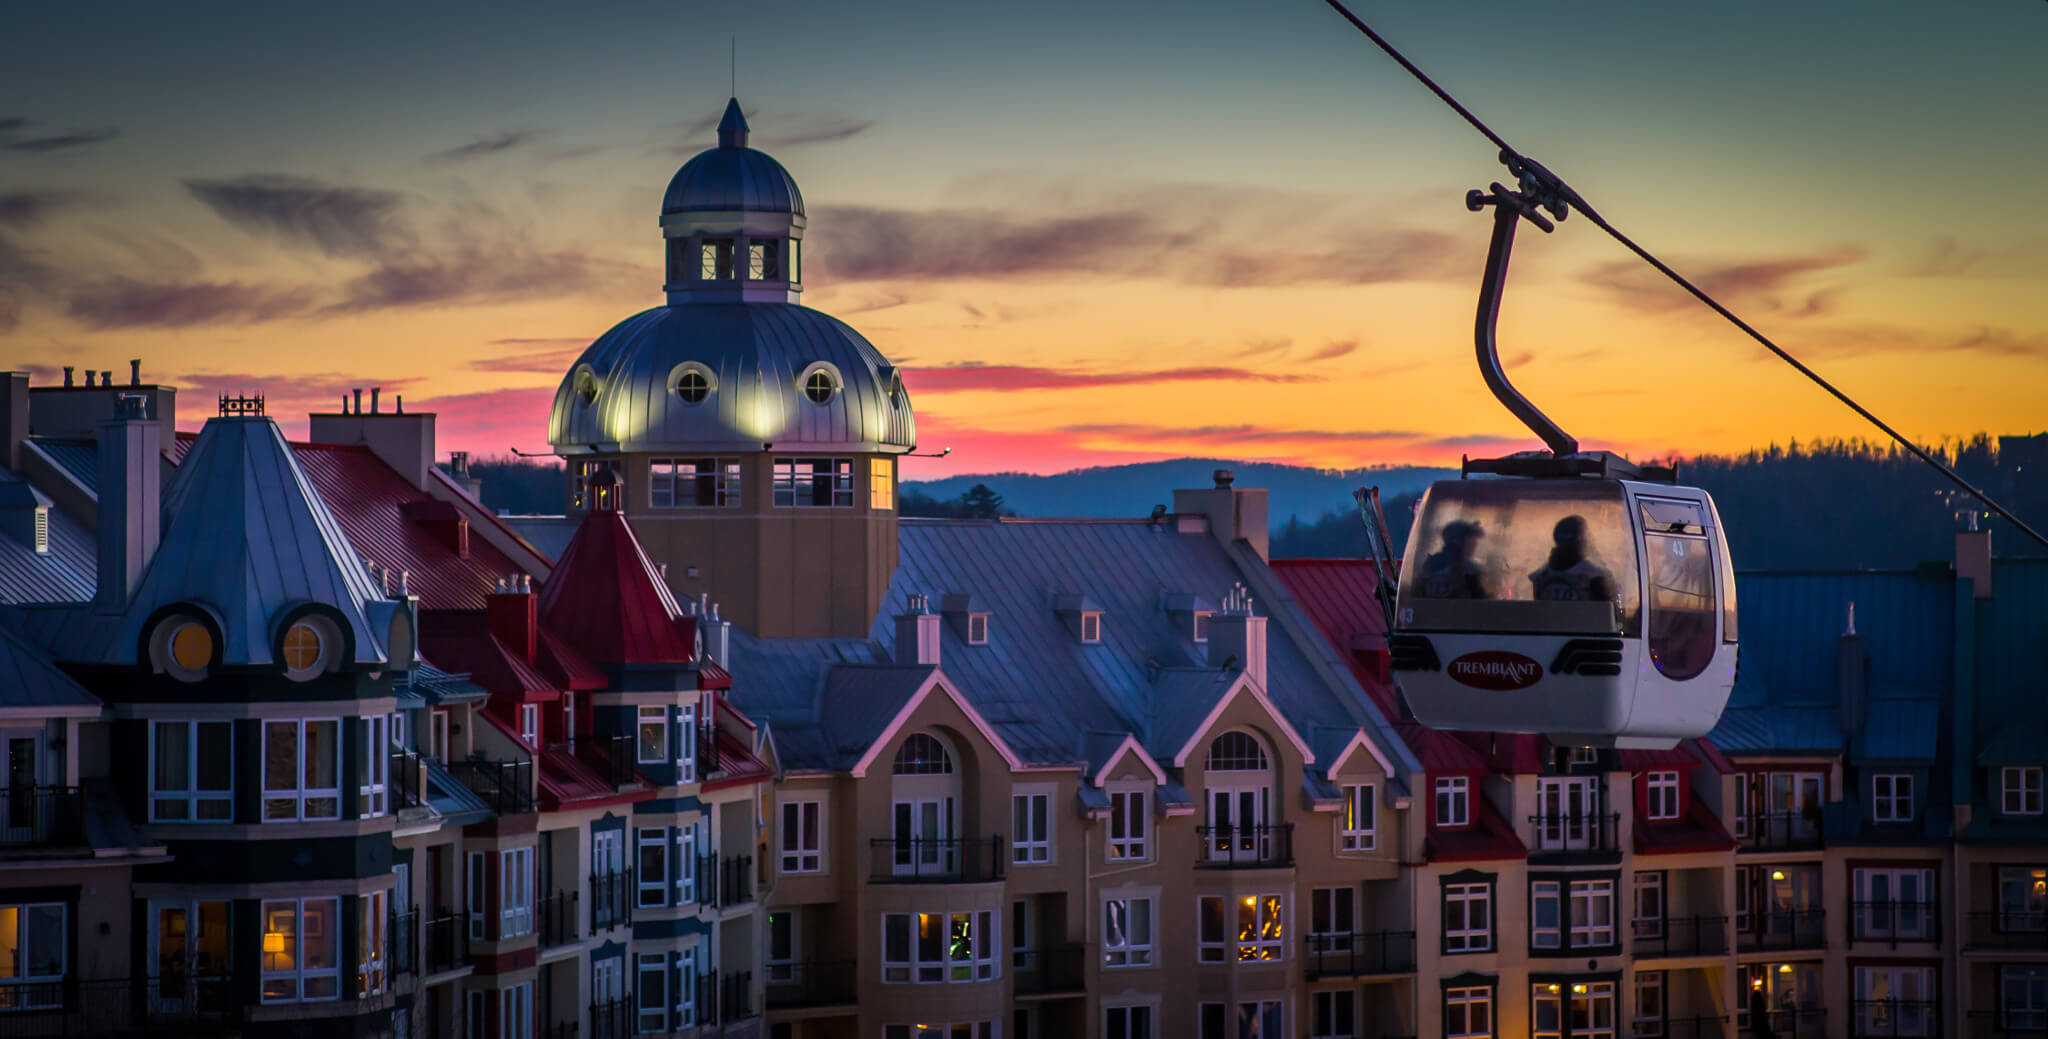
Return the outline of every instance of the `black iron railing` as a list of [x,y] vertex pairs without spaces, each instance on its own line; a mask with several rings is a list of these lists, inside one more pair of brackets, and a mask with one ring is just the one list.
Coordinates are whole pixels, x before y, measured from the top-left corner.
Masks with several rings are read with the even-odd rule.
[[1292,823],[1197,828],[1200,845],[1196,866],[1208,868],[1275,868],[1292,865]]
[[426,920],[424,924],[423,960],[426,973],[430,975],[457,969],[468,964],[468,947],[467,918],[444,911],[442,915]]
[[754,858],[749,853],[735,856],[729,856],[724,859],[720,869],[719,906],[736,906],[754,902]]
[[395,751],[390,755],[389,768],[394,810],[417,807],[423,804],[425,786],[423,764],[420,754],[412,751]]
[[1677,957],[1725,954],[1728,946],[1728,916],[1693,915],[1650,919],[1638,919],[1631,922],[1632,952],[1635,957]]
[[482,799],[499,815],[527,813],[534,809],[532,761],[528,760],[496,762],[480,758],[448,763],[447,769],[472,792]]
[[1850,901],[1850,941],[1883,941],[1895,946],[1900,942],[1927,942],[1939,940],[1939,903],[1932,901],[1877,901]]
[[1727,1034],[1728,1017],[1722,1016],[1686,1015],[1650,1020],[1637,1020],[1632,1023],[1630,1033],[1635,1039],[1723,1039]]
[[183,1036],[206,1037],[239,1034],[244,1009],[235,998],[229,978],[185,976],[80,981],[73,979],[43,982],[0,983],[0,1037],[61,1036],[121,1036],[154,1032]]
[[548,1039],[581,1039],[581,1023],[573,1020],[566,1020],[552,1023],[545,1026],[540,1033]]
[[1967,1033],[1970,1039],[2041,1039],[2048,1034],[2048,1011],[2027,1009],[2023,1010],[1973,1010],[1968,1013],[1969,1024]]
[[1411,931],[1363,932],[1310,934],[1306,939],[1306,975],[1311,980],[1332,977],[1353,977],[1414,971],[1416,962],[1416,933]]
[[638,782],[636,767],[637,749],[635,736],[629,734],[606,737],[594,740],[607,782],[616,790]]
[[17,847],[46,846],[65,846],[83,843],[83,796],[81,788],[73,786],[24,786],[0,787],[0,846]]
[[1746,850],[1771,851],[1815,849],[1823,846],[1823,840],[1818,813],[1800,812],[1779,813],[1752,813],[1746,820],[1746,834],[1739,839]]
[[1913,1037],[1917,1039],[1929,1039],[1940,1033],[1940,1006],[1936,1001],[1900,1000],[1856,1000],[1853,1004],[1852,1035],[1858,1037]]
[[1751,913],[1746,928],[1739,932],[1738,947],[1740,951],[1821,948],[1826,946],[1825,910],[1768,910]]
[[599,932],[631,923],[635,889],[633,871],[628,870],[591,874],[590,887],[593,901],[591,915],[593,932]]
[[765,1002],[769,1010],[854,1004],[857,991],[857,962],[849,960],[836,961],[810,961],[767,964],[765,968],[766,983]]
[[1040,948],[1013,950],[1012,975],[1015,995],[1046,995],[1084,992],[1087,947],[1079,943],[1067,943]]
[[2001,910],[1996,912],[1974,912],[1967,914],[1968,944],[1972,946],[2006,949],[2048,950],[2048,912],[2036,910]]
[[722,1024],[730,1024],[750,1019],[756,1015],[753,997],[753,980],[751,971],[735,971],[712,975],[717,981],[717,991],[716,1022]]
[[419,970],[419,916],[416,910],[392,914],[389,922],[390,960],[394,976],[405,976],[416,975]]
[[877,883],[977,883],[1003,879],[1006,859],[1005,842],[999,835],[983,839],[951,838],[947,839],[895,837],[871,839],[873,869],[871,880]]
[[1795,1009],[1775,1009],[1761,1015],[1752,1013],[1746,1015],[1740,1034],[1745,1039],[1824,1039],[1827,1035],[1826,1010],[1819,1007],[1800,1007]]
[[578,893],[573,891],[557,891],[541,898],[537,907],[541,946],[552,947],[571,943],[579,939],[579,910]]
[[635,1034],[636,1023],[634,1002],[632,996],[628,995],[617,999],[592,1003],[589,1008],[592,1039],[628,1039]]
[[1537,814],[1528,818],[1532,828],[1531,853],[1562,854],[1587,853],[1610,853],[1618,851],[1618,813],[1578,812]]

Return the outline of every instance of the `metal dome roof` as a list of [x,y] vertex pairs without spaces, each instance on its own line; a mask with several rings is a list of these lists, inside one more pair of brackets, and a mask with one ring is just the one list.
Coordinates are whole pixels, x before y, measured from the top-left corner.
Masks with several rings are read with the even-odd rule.
[[713,211],[779,212],[804,215],[803,199],[794,180],[780,163],[768,155],[746,146],[749,130],[735,98],[730,100],[719,125],[719,144],[692,157],[673,177],[664,196],[662,214]]
[[[650,452],[685,449],[758,451],[771,442],[779,450],[801,446],[864,452],[907,452],[916,446],[914,414],[897,369],[855,330],[830,315],[792,303],[693,303],[653,308],[621,322],[586,349],[559,385],[550,418],[549,440],[557,449]],[[827,370],[838,388],[825,403],[815,403],[804,393],[803,381],[816,369]],[[675,390],[678,378],[694,369],[709,385],[703,399],[692,404]]]

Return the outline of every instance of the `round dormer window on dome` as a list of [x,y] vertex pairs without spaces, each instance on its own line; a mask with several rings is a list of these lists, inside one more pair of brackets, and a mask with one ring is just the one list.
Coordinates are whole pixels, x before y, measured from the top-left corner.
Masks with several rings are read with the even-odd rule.
[[595,402],[598,392],[598,384],[595,374],[588,367],[577,370],[574,379],[575,393],[585,406],[589,406]]
[[671,376],[670,387],[675,396],[686,404],[694,405],[703,403],[716,388],[715,378],[708,368],[696,362],[687,362],[677,367]]
[[839,393],[842,383],[836,368],[828,363],[818,362],[810,366],[801,378],[799,384],[804,395],[811,403],[819,405],[828,404]]

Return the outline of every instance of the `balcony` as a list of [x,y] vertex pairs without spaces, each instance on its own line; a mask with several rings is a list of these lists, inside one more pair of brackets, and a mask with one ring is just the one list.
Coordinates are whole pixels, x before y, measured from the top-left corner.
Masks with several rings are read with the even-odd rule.
[[464,917],[445,912],[439,916],[425,921],[424,930],[423,955],[424,972],[430,976],[455,970],[468,965],[467,921]]
[[234,1000],[231,982],[227,978],[181,976],[83,981],[72,980],[0,985],[0,1039],[36,1036],[115,1036],[156,1032],[186,1037],[232,1036],[242,1034],[242,1007]]
[[1637,958],[1670,958],[1726,954],[1728,945],[1727,929],[1728,916],[1689,916],[1634,920],[1632,924],[1632,955]]
[[1632,1027],[1630,1033],[1635,1039],[1723,1039],[1727,1036],[1729,1019],[1724,1016],[1689,1015],[1671,1017],[1656,1021],[1638,1021]]
[[633,998],[629,995],[622,998],[592,1003],[589,1009],[591,1029],[590,1033],[591,1039],[631,1039],[635,1032],[635,1022]]
[[1859,1039],[1910,1037],[1914,1039],[1930,1039],[1940,1033],[1940,1004],[1934,1001],[1894,1000],[1855,1000],[1851,1034]]
[[1540,814],[1529,817],[1532,830],[1530,849],[1532,861],[1556,861],[1616,855],[1621,851],[1618,836],[1619,813],[1568,812],[1553,814]]
[[857,962],[850,960],[837,961],[810,961],[767,964],[765,1003],[769,1010],[797,1009],[844,1005],[851,1006],[857,1001]]
[[82,789],[74,786],[0,786],[0,848],[58,847],[82,844],[84,809]]
[[533,763],[529,760],[497,762],[475,758],[446,764],[448,771],[501,816],[534,811]]
[[631,923],[634,898],[634,876],[631,870],[603,873],[593,873],[589,879],[593,902],[591,914],[593,932],[600,932]]
[[749,855],[721,857],[714,853],[699,857],[699,879],[704,891],[704,904],[716,908],[742,906],[754,901],[753,857]]
[[1306,938],[1305,970],[1308,980],[1337,977],[1356,977],[1413,972],[1416,968],[1416,933],[1411,931],[1380,931],[1345,933],[1313,934]]
[[754,1018],[757,1014],[752,1001],[752,974],[747,971],[722,973],[714,971],[699,975],[700,1019],[703,1025],[728,1025]]
[[878,838],[870,840],[873,865],[871,883],[980,883],[1003,880],[1006,857],[1005,842],[999,835],[984,839]]
[[540,944],[544,947],[553,947],[573,943],[579,939],[578,892],[557,891],[541,898],[536,908],[540,935]]
[[1973,1010],[1968,1013],[1969,1022],[1967,1034],[1971,1039],[2041,1039],[2048,1034],[2048,1015],[2039,1010]]
[[1747,834],[1738,838],[1744,851],[1795,851],[1820,849],[1823,845],[1819,814],[1788,812],[1753,814],[1747,818]]
[[1901,942],[1934,942],[1940,939],[1939,904],[1931,901],[1851,901],[1850,942],[1884,942],[1895,948]]
[[1079,995],[1085,993],[1086,946],[1078,942],[1047,947],[1013,951],[1012,976],[1015,996]]
[[1738,941],[1740,951],[1817,949],[1826,947],[1825,912],[1817,910],[1772,910],[1754,914],[1748,928],[1740,930]]
[[1826,1009],[1818,1007],[1801,1007],[1794,1009],[1774,1009],[1763,1016],[1768,1028],[1759,1028],[1756,1014],[1748,1014],[1748,1022],[1740,1031],[1741,1039],[1827,1039]]
[[392,970],[396,977],[405,977],[417,975],[419,971],[419,916],[417,911],[391,914],[389,922],[390,958]]
[[581,1023],[573,1020],[566,1020],[544,1025],[538,1033],[544,1039],[581,1039]]
[[2036,910],[2003,910],[1995,912],[1975,912],[1967,914],[1968,930],[1968,945],[1972,947],[2014,950],[2048,951],[2048,912]]
[[1202,853],[1195,865],[1199,868],[1280,868],[1292,866],[1292,839],[1293,824],[1267,824],[1235,827],[1198,827],[1197,831],[1202,843]]
[[389,770],[393,812],[411,808],[423,806],[426,786],[422,756],[412,751],[395,751],[390,755]]

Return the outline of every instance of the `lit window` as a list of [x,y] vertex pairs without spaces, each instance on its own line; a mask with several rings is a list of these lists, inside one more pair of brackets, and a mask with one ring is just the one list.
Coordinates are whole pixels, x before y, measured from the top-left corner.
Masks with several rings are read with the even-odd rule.
[[1143,790],[1113,791],[1110,795],[1110,835],[1108,845],[1108,858],[1113,861],[1135,861],[1147,858],[1147,831],[1146,794]]
[[822,821],[821,804],[817,801],[786,801],[781,806],[782,820],[780,837],[781,855],[781,871],[785,873],[799,873],[820,872],[822,868]]
[[838,386],[831,373],[824,369],[817,369],[810,372],[805,378],[802,391],[812,403],[821,405],[829,402],[837,392]]
[[2001,774],[2002,807],[2005,815],[2038,815],[2043,813],[2043,769],[2038,766],[2003,767]]
[[1615,984],[1611,982],[1575,982],[1568,986],[1560,983],[1539,983],[1532,987],[1531,1039],[1563,1039],[1568,1035],[1575,1039],[1614,1039],[1616,1034],[1615,1015]]
[[336,819],[340,817],[339,763],[339,719],[269,720],[264,727],[263,820],[286,821]]
[[151,758],[150,820],[154,822],[229,821],[233,818],[232,761],[232,723],[227,721],[152,721]]
[[1680,813],[1680,797],[1679,774],[1674,771],[1649,773],[1646,784],[1648,818],[1652,820],[1669,820],[1678,818]]
[[649,463],[648,501],[650,508],[740,508],[743,471],[738,458],[654,458]]
[[1469,777],[1454,777],[1440,777],[1435,780],[1435,821],[1437,825],[1449,827],[1469,825]]
[[267,1003],[331,1000],[340,998],[339,920],[339,901],[338,897],[263,900],[263,913],[261,999]]
[[5,976],[0,978],[0,1011],[63,1007],[70,939],[67,923],[67,905],[60,903],[0,904],[0,955],[4,955]]
[[734,277],[733,264],[734,241],[729,238],[707,238],[702,241],[700,247],[700,280],[729,280]]
[[1119,968],[1149,966],[1153,963],[1153,900],[1149,898],[1110,898],[1103,901],[1104,912],[1102,933],[1103,965],[1107,968]]
[[1595,765],[1599,763],[1599,752],[1597,748],[1591,747],[1575,747],[1571,753],[1570,763],[1574,765]]
[[196,676],[202,674],[212,661],[214,653],[214,641],[209,629],[196,622],[185,622],[174,630],[169,638],[170,658],[177,668]]
[[788,281],[795,282],[800,280],[800,239],[788,239],[787,244],[787,260],[786,267]]
[[[1198,961],[1212,963],[1280,960],[1284,958],[1284,901],[1278,894],[1236,896],[1232,898],[1205,896],[1198,898]],[[1227,921],[1234,916],[1234,931],[1226,931]]]
[[1448,884],[1444,886],[1443,937],[1445,953],[1483,952],[1491,949],[1492,922],[1491,903],[1492,886],[1490,882]]
[[660,706],[643,706],[637,708],[637,762],[645,764],[661,763],[667,760],[667,708]]
[[871,509],[886,511],[895,509],[894,468],[893,458],[873,458],[870,463],[871,477]]
[[385,987],[386,973],[386,940],[385,930],[389,917],[389,892],[379,890],[366,893],[358,897],[358,967],[357,996],[381,995]]
[[771,281],[782,280],[780,257],[780,241],[774,240],[764,241],[754,240],[749,243],[749,256],[748,277],[752,280],[764,280]]
[[2037,933],[2048,931],[2048,868],[2020,866],[2016,867],[2001,867],[1998,872],[1999,892],[1997,930],[2001,932]]
[[853,460],[849,458],[777,458],[774,463],[773,504],[777,507],[810,508],[849,508],[854,507]]
[[883,917],[883,982],[888,983],[934,983],[983,981],[995,978],[999,971],[993,913],[985,910],[976,912],[927,913],[888,913]]
[[1371,851],[1376,847],[1376,821],[1375,786],[1370,783],[1344,786],[1345,802],[1340,829],[1340,848],[1346,851]]
[[314,625],[304,620],[292,625],[287,631],[282,643],[283,660],[289,673],[298,674],[313,671],[320,662],[322,653],[322,640]]
[[1873,776],[1873,819],[1878,822],[1910,822],[1914,815],[1914,796],[1913,777],[1909,774],[1886,774]]
[[1449,1039],[1489,1039],[1493,1036],[1492,989],[1485,987],[1461,987],[1445,989],[1444,1035]]
[[1013,795],[1013,822],[1012,861],[1017,864],[1042,864],[1052,860],[1052,832],[1049,809],[1050,795],[1046,793],[1020,793]]

